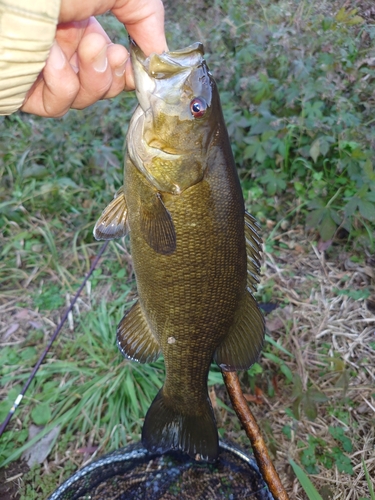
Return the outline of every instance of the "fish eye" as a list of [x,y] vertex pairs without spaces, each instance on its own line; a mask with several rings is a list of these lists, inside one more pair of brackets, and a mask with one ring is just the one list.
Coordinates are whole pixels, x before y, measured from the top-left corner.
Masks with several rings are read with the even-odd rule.
[[207,109],[207,104],[205,100],[203,98],[199,97],[200,98],[195,98],[191,101],[190,106],[191,114],[192,114],[194,118],[201,118],[205,113]]

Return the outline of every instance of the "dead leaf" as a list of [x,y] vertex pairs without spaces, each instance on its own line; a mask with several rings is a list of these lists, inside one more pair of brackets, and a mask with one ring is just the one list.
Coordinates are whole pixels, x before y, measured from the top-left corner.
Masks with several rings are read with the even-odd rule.
[[320,240],[318,243],[317,248],[319,252],[323,252],[327,250],[332,244],[332,239],[328,239],[327,241]]
[[263,400],[262,399],[250,394],[244,394],[244,399],[245,397],[246,401],[251,402],[257,404],[263,404]]
[[28,309],[24,308],[17,311],[17,312],[14,316],[15,319],[19,320],[23,320],[28,319],[35,316],[35,313]]
[[280,393],[277,381],[277,376],[273,376],[272,379],[272,385],[274,389],[276,394],[279,396],[280,396]]
[[263,391],[259,388],[256,385],[255,390],[255,395],[249,394],[244,394],[244,399],[245,397],[246,401],[251,402],[258,404],[263,404],[264,402],[262,395],[263,397]]
[[257,386],[255,386],[255,395],[258,397],[263,397],[263,392],[261,388]]
[[363,273],[370,277],[371,278],[375,278],[375,272],[374,268],[373,268],[369,266],[365,266],[365,267],[361,269]]
[[277,316],[269,320],[268,318],[266,321],[266,326],[270,332],[273,332],[279,330],[284,327],[284,323],[282,320],[279,316]]
[[305,253],[305,251],[304,247],[298,244],[295,244],[294,249],[297,253]]
[[20,323],[13,323],[6,331],[3,336],[3,340],[6,341],[17,331],[20,325],[18,324]]
[[[22,458],[26,460],[28,465],[30,468],[34,465],[43,463],[50,453],[55,442],[59,434],[60,430],[60,426],[57,426],[50,431],[50,432],[43,436],[40,440],[35,443],[22,454]],[[39,434],[43,428],[33,425],[29,426],[29,441]]]
[[370,413],[371,410],[370,410],[369,406],[365,403],[361,403],[356,409],[356,413],[363,414]]

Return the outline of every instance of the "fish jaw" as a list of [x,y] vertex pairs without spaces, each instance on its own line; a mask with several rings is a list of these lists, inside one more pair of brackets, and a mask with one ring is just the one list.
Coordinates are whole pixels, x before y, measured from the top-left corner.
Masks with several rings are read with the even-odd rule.
[[138,101],[143,111],[149,110],[150,105],[149,96],[155,91],[155,82],[148,74],[146,61],[148,59],[132,39],[130,39],[130,43],[131,47],[130,51],[135,81],[135,90]]
[[[181,96],[187,92],[189,98],[203,96],[209,108],[212,104],[212,90],[210,85],[202,85],[200,81],[205,80],[209,81],[211,76],[205,63],[203,45],[199,42],[179,51],[165,52],[161,55],[154,53],[147,57],[132,39],[130,42],[130,52],[135,81],[136,93],[140,105],[144,112],[148,112],[159,98],[169,106],[167,111],[171,113],[173,106],[181,107]],[[183,118],[194,121],[190,113],[183,113]],[[152,103],[152,98],[156,101]],[[181,112],[177,114],[181,116]]]

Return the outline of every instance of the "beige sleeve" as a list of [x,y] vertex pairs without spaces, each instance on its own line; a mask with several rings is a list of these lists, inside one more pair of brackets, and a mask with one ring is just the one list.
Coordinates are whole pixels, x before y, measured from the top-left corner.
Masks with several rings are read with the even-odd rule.
[[21,107],[28,91],[37,78],[44,66],[54,39],[60,8],[60,0],[0,0],[0,115],[11,114]]

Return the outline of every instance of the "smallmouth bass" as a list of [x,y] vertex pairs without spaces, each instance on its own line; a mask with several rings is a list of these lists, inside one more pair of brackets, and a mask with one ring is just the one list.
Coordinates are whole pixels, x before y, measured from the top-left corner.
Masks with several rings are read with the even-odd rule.
[[261,241],[254,218],[245,211],[243,197],[222,112],[216,84],[205,62],[203,46],[199,42],[183,50],[145,57],[141,50],[131,40],[131,55],[139,104],[132,117],[127,136],[127,152],[124,171],[124,185],[101,215],[94,229],[95,239],[110,239],[123,236],[129,228],[131,250],[139,298],[118,325],[117,343],[124,356],[142,363],[155,361],[162,353],[165,359],[166,375],[165,383],[147,412],[142,433],[143,445],[152,452],[163,453],[169,450],[181,450],[197,460],[214,461],[218,455],[218,433],[207,389],[207,379],[212,359],[225,371],[248,369],[258,358],[264,339],[264,319],[252,294],[259,280]]

